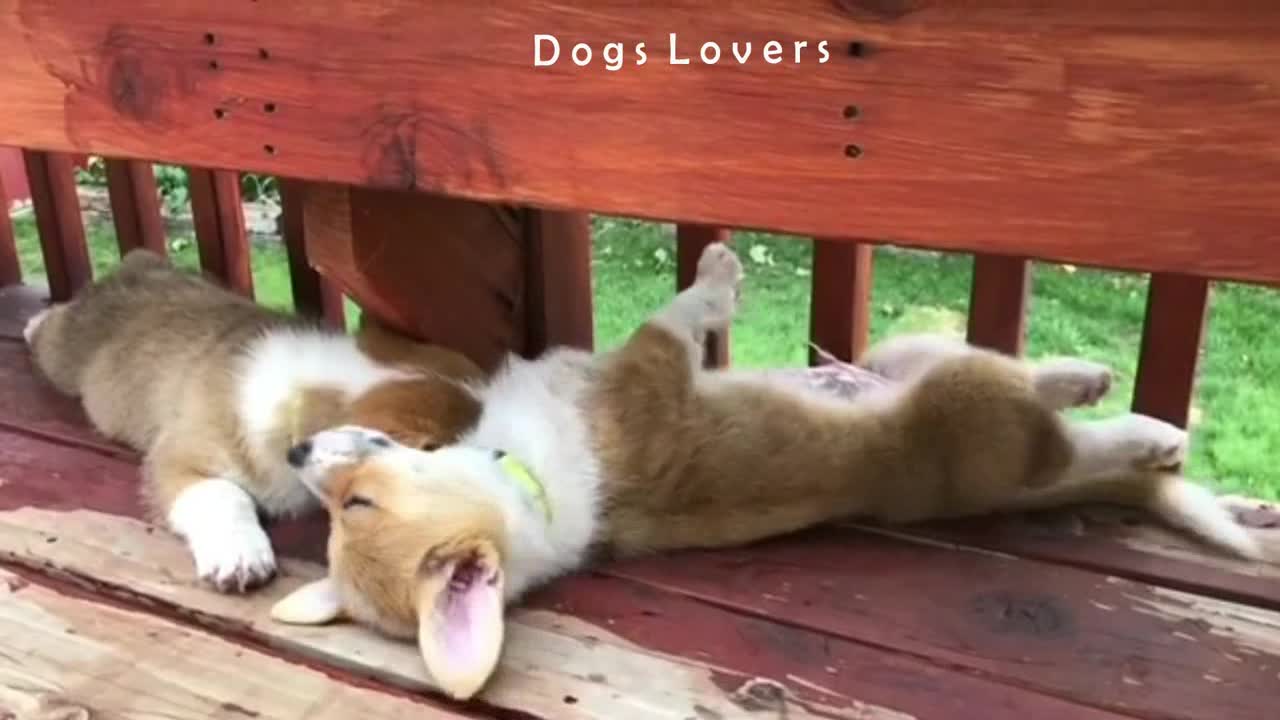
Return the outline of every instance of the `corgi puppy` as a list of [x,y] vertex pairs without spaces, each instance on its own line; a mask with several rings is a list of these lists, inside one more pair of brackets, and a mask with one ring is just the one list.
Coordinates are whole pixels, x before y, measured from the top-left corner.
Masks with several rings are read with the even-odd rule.
[[408,446],[429,448],[450,442],[478,418],[478,403],[462,383],[480,380],[480,369],[460,354],[401,338],[367,321],[358,340],[305,319],[266,309],[197,275],[175,269],[161,256],[142,249],[130,252],[113,274],[85,288],[69,302],[48,308],[30,320],[24,332],[36,367],[60,392],[80,398],[90,421],[98,431],[143,453],[143,494],[150,509],[189,544],[197,575],[222,591],[243,591],[265,583],[275,574],[273,546],[259,521],[259,510],[268,517],[289,516],[316,506],[287,460],[287,451],[309,435],[329,427],[353,423],[381,430]]
[[301,587],[275,604],[273,616],[283,623],[320,624],[345,616],[417,643],[427,668],[442,691],[460,700],[479,692],[498,660],[503,636],[503,609],[528,589],[581,566],[590,558],[743,544],[839,518],[863,517],[897,523],[1085,501],[1114,501],[1148,509],[1241,556],[1256,557],[1259,550],[1210,493],[1169,472],[1181,463],[1187,439],[1180,429],[1140,414],[1089,422],[1066,421],[1057,411],[1098,399],[1111,382],[1107,368],[1074,359],[1033,366],[1008,356],[924,337],[893,341],[870,352],[864,363],[899,381],[852,401],[835,400],[747,372],[702,370],[705,333],[727,328],[737,306],[742,267],[730,248],[715,243],[700,256],[696,282],[648,320],[619,349],[597,355],[559,348],[532,362],[515,357],[477,391],[484,405],[477,423],[453,444],[431,451],[405,446],[376,429],[352,425],[316,432],[288,454],[306,486],[322,499],[332,517],[327,578]]

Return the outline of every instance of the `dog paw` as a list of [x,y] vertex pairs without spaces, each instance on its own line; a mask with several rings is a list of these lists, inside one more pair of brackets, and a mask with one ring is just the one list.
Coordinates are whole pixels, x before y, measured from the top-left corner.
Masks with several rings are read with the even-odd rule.
[[28,319],[24,327],[23,332],[24,339],[29,345],[32,341],[35,334],[40,326],[47,318],[52,309],[52,307],[41,310]]
[[1047,361],[1036,367],[1034,376],[1036,389],[1045,403],[1057,409],[1075,408],[1093,406],[1110,391],[1113,380],[1113,374],[1110,368],[1102,364],[1075,358],[1065,358]]
[[220,592],[229,593],[242,593],[264,585],[272,579],[276,572],[276,562],[270,539],[257,524],[238,528],[223,534],[198,536],[188,541],[199,579],[210,584]]
[[1122,419],[1123,446],[1133,468],[1139,470],[1177,470],[1185,461],[1188,448],[1188,434],[1181,428],[1149,416],[1138,414],[1131,414]]

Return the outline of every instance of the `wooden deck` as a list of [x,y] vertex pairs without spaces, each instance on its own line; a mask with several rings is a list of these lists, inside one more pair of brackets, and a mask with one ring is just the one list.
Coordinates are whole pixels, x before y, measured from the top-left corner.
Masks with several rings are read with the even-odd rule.
[[[135,455],[93,435],[75,403],[56,396],[33,376],[19,332],[22,318],[42,304],[31,290],[9,287],[0,297],[0,718],[298,718],[389,717],[642,718],[959,718],[1020,719],[1169,718],[1235,720],[1274,718],[1280,693],[1280,568],[1221,560],[1119,513],[1097,510],[1038,517],[992,519],[902,533],[852,526],[829,528],[741,550],[691,553],[613,565],[555,583],[514,610],[502,667],[480,699],[464,707],[431,693],[415,649],[352,626],[301,628],[273,624],[267,610],[286,591],[321,572],[324,519],[278,525],[271,532],[288,560],[282,577],[262,592],[246,597],[221,596],[194,584],[186,551],[172,535],[139,519]],[[1268,543],[1280,548],[1280,514],[1258,509],[1245,517]]]

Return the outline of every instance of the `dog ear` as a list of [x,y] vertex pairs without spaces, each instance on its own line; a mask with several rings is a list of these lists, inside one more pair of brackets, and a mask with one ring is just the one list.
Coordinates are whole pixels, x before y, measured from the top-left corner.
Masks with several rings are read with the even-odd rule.
[[418,618],[418,645],[426,667],[442,691],[455,699],[466,700],[479,691],[494,671],[500,655],[504,633],[503,575],[498,554],[494,545],[486,540],[476,539],[454,545],[447,550],[430,552],[420,567],[417,604]]
[[297,625],[323,625],[345,616],[336,584],[331,578],[326,578],[303,585],[276,603],[271,610],[271,617],[278,622]]

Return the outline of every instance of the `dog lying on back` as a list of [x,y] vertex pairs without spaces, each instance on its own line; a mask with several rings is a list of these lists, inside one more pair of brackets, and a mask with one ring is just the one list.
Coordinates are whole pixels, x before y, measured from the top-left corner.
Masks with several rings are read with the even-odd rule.
[[477,423],[455,443],[433,451],[404,446],[373,428],[354,425],[317,432],[291,451],[291,460],[332,516],[328,577],[298,589],[275,605],[273,615],[281,622],[319,624],[346,616],[418,642],[425,664],[442,691],[461,699],[481,689],[500,657],[504,607],[530,588],[583,565],[597,550],[617,556],[687,548],[713,548],[742,544],[839,518],[862,516],[893,523],[1092,501],[1115,502],[1144,508],[1235,554],[1256,558],[1259,549],[1209,492],[1167,471],[1181,463],[1187,438],[1178,428],[1139,414],[1092,422],[1068,422],[1057,411],[1097,400],[1110,384],[1108,370],[1073,359],[1033,366],[1009,357],[929,338],[904,338],[873,349],[863,363],[901,382],[855,402],[827,398],[737,371],[702,371],[702,341],[708,331],[726,329],[736,309],[741,265],[728,247],[712,244],[699,259],[696,282],[640,327],[618,350],[597,355],[558,349],[533,362],[516,358],[477,391],[483,407]]
[[287,450],[309,435],[329,427],[351,423],[378,429],[410,447],[431,447],[451,441],[478,416],[478,404],[456,381],[478,381],[481,371],[463,356],[437,347],[411,342],[370,323],[361,328],[359,340],[302,318],[266,309],[195,275],[176,269],[160,256],[142,249],[129,253],[113,274],[87,287],[69,302],[49,308],[30,320],[25,332],[37,369],[62,392],[80,398],[92,424],[105,435],[144,452],[143,491],[150,508],[189,543],[197,574],[222,591],[243,591],[268,581],[276,571],[273,548],[257,517],[259,509],[269,516],[292,515],[317,504],[286,460]]

